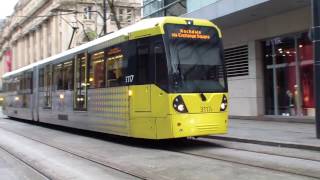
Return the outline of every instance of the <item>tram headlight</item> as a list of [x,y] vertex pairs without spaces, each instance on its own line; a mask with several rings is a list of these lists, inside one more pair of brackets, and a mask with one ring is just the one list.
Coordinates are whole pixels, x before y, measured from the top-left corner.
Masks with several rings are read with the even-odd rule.
[[181,95],[177,96],[176,98],[174,98],[173,102],[173,106],[176,111],[182,113],[187,113],[188,111],[186,106],[183,100]]
[[228,103],[228,102],[227,98],[224,94],[222,100],[220,107],[220,111],[225,111],[227,109]]
[[20,99],[17,95],[14,99],[15,101],[19,101]]

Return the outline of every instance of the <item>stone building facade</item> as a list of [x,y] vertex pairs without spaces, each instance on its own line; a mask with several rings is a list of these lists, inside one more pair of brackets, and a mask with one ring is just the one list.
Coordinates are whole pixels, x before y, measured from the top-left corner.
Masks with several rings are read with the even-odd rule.
[[[16,4],[14,13],[6,19],[0,34],[0,75],[10,71],[15,70],[50,56],[54,55],[71,48],[103,35],[103,5],[102,0],[21,0]],[[114,8],[115,14],[114,16],[107,3],[107,32],[109,33],[117,30],[115,19],[119,20],[121,28],[134,23],[140,19],[140,0],[114,0]],[[72,38],[72,33],[75,36]]]

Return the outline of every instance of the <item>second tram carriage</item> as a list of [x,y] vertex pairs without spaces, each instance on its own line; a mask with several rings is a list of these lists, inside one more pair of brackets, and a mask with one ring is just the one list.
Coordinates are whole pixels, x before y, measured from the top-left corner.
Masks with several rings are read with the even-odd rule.
[[6,116],[77,128],[131,137],[151,139],[163,139],[226,133],[228,121],[228,100],[227,85],[220,31],[212,22],[206,20],[172,17],[163,17],[143,20],[138,23],[80,46],[6,74],[3,77],[5,95],[3,111]]

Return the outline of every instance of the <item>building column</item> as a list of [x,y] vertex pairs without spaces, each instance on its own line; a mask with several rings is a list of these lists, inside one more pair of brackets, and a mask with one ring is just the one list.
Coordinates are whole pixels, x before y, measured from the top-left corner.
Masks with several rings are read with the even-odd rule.
[[36,62],[40,60],[41,60],[41,44],[40,40],[41,41],[40,39],[41,27],[38,27],[36,31],[35,32],[35,43],[36,41],[35,45],[36,43],[35,52],[36,56],[34,62]]
[[17,65],[16,69],[19,69],[21,67],[22,61],[21,63],[22,59],[22,54],[23,50],[24,46],[23,48],[22,38],[19,38],[18,41],[18,54]]
[[26,35],[25,37],[24,35],[23,42],[24,40],[23,45],[24,48],[22,52],[24,61],[22,62],[24,62],[24,66],[27,65],[30,60],[29,49],[30,49],[29,46],[29,42],[28,44],[29,40],[29,35]]
[[58,25],[57,16],[53,16],[55,17],[52,17],[52,29],[51,33],[52,41],[52,55],[54,55],[58,53]]
[[47,38],[48,32],[48,24],[49,26],[48,20],[47,22],[43,24],[42,29],[42,33],[41,31],[43,38],[42,48],[43,54],[43,58],[49,57],[48,56],[48,36]]
[[20,50],[21,48],[20,53],[19,64],[19,68],[23,67],[25,63],[25,53],[26,49],[24,45],[24,38],[21,38],[20,43]]
[[12,70],[15,70],[16,69],[17,57],[17,42],[13,42],[12,45]]
[[29,37],[29,63],[33,62],[34,58],[34,47],[35,49],[34,44],[34,37],[33,39],[34,33],[32,32],[28,33],[30,34]]

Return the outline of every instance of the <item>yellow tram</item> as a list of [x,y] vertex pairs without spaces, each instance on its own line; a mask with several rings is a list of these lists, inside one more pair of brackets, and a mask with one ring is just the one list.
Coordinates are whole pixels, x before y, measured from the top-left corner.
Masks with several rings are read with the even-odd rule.
[[212,22],[205,20],[175,17],[160,17],[162,18],[145,19],[133,25],[85,44],[4,75],[3,77],[5,97],[4,102],[4,112],[7,116],[41,122],[137,138],[154,139],[164,139],[227,133],[228,120],[228,92],[220,30]]

